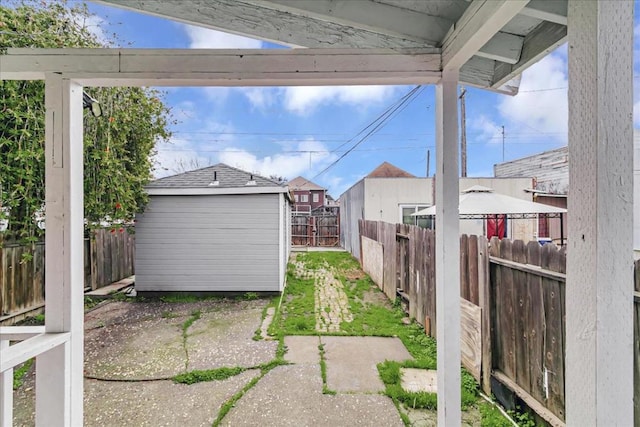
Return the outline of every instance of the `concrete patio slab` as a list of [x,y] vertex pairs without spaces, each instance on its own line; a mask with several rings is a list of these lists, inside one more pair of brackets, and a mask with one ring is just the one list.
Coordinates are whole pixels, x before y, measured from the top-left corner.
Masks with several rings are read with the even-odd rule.
[[[90,324],[94,325],[94,329],[87,329],[85,339],[85,374],[89,376],[110,379],[147,379],[168,378],[184,371],[186,355],[183,346],[181,318],[164,319],[152,310],[144,310],[147,316],[131,316],[117,307],[102,316],[94,316]],[[122,319],[119,323],[113,323],[113,315]],[[120,303],[139,310],[131,304]]]
[[261,317],[265,302],[260,303],[248,302],[228,305],[221,309],[209,312],[203,311],[199,320],[195,321],[188,331],[186,346],[188,353],[188,370],[238,366],[247,367],[254,367],[260,364],[268,362],[273,359],[278,345],[277,341],[263,340],[257,341],[253,340],[254,333],[261,326]]
[[422,392],[437,393],[437,372],[433,370],[410,368],[400,368],[401,378],[401,385],[404,390],[410,392]]
[[389,398],[379,395],[322,395],[322,383],[319,365],[302,364],[277,367],[271,371],[254,387],[246,393],[224,419],[222,425],[227,426],[332,426],[404,426],[395,406]]
[[259,374],[259,370],[251,370],[223,381],[214,381],[188,385],[174,383],[170,381],[143,382],[131,383],[96,381],[89,380],[85,381],[85,427],[124,426],[211,426],[219,411],[221,405]]
[[316,336],[285,336],[284,341],[287,351],[284,357],[286,361],[296,364],[320,364],[320,354],[319,349],[320,339]]
[[350,337],[322,336],[321,340],[324,346],[327,369],[327,387],[338,392],[354,392],[375,393],[384,391],[384,385],[381,380],[376,365],[387,360],[403,361],[413,359],[399,338],[371,337]]

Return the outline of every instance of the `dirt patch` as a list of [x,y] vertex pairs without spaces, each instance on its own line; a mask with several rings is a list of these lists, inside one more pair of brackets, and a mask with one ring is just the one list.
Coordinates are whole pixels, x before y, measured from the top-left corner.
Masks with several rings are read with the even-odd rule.
[[343,272],[345,278],[350,281],[355,281],[363,279],[367,276],[366,275],[362,270],[358,269],[350,269],[352,270],[347,270]]
[[371,288],[364,293],[362,299],[365,304],[370,304],[384,307],[389,309],[393,307],[392,303],[389,300],[383,293],[374,288]]

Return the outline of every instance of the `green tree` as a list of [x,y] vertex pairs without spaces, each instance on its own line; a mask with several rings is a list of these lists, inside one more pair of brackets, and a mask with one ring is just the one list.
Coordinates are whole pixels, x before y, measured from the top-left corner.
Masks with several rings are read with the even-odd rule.
[[[170,111],[162,101],[162,93],[152,89],[136,88],[85,88],[86,92],[101,103],[104,116],[96,118],[87,111],[84,116],[84,130],[85,216],[90,225],[106,218],[114,220],[129,220],[144,207],[147,200],[143,187],[152,177],[155,142],[169,140]],[[40,81],[0,81],[0,206],[10,208],[9,234],[22,241],[35,241],[41,234],[34,221],[34,213],[41,209],[44,202],[44,83]],[[74,3],[68,6],[65,2],[21,1],[0,5],[0,54],[8,48],[107,47],[115,42],[104,42],[88,29],[87,23],[92,21],[86,6]]]

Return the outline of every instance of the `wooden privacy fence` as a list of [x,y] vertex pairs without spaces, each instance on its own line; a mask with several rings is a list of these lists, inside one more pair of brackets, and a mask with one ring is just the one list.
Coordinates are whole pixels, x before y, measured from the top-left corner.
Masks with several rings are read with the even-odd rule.
[[[27,312],[42,307],[44,303],[44,280],[45,248],[44,241],[28,246],[0,242],[0,322],[17,314]],[[92,231],[93,239],[86,238],[84,242],[84,286],[96,289],[130,276],[134,274],[135,237],[124,229],[113,231],[105,229]]]
[[330,247],[339,246],[340,231],[339,228],[339,215],[292,215],[291,226],[291,237],[293,245],[302,246],[314,246]]
[[[486,394],[494,393],[508,409],[512,409],[519,402],[523,402],[552,425],[564,425],[564,312],[565,254],[551,245],[540,246],[537,242],[525,243],[494,239],[489,244],[484,237],[462,235],[460,239],[461,345],[463,365],[477,378]],[[409,315],[424,325],[427,333],[436,338],[435,251],[435,232],[413,226],[361,220],[359,226],[362,241],[360,258],[365,271],[374,273],[370,276],[392,300],[396,297],[396,291],[408,301]]]

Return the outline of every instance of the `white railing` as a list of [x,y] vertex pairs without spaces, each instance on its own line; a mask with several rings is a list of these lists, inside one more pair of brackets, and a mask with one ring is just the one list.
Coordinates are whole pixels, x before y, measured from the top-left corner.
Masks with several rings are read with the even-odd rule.
[[[56,333],[45,333],[45,326],[11,326],[9,327],[0,327],[0,427],[11,427],[13,423],[13,372],[14,368],[30,359],[66,343],[70,341],[70,332]],[[17,344],[11,345],[9,343],[19,341]]]

